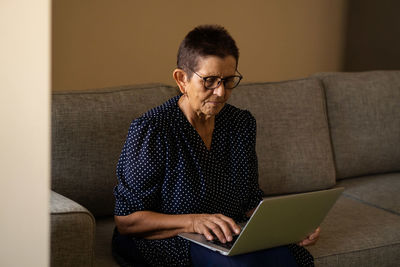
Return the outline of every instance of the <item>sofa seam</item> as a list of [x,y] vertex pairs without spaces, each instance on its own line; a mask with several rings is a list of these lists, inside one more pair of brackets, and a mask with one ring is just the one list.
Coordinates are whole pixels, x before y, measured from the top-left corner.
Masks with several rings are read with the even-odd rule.
[[50,213],[51,215],[55,214],[53,215],[62,214],[77,213],[82,213],[86,214],[91,217],[92,217],[92,216],[88,210],[84,210],[80,211],[65,211],[57,212],[51,211]]
[[352,174],[349,176],[345,176],[338,179],[338,180],[342,181],[344,180],[356,178],[356,179],[360,177],[364,177],[380,175],[391,174],[400,172],[400,169],[394,169],[396,170],[382,171],[378,171],[367,173],[355,174],[357,175]]
[[398,213],[394,211],[384,208],[372,203],[366,201],[353,196],[347,193],[343,192],[342,195],[346,197],[353,200],[358,201],[358,202],[366,205],[372,207],[376,208],[380,210],[385,211],[389,213],[393,214],[397,216],[400,216],[400,213]]
[[331,125],[329,120],[328,111],[328,102],[326,94],[326,89],[324,84],[322,80],[317,78],[314,79],[319,82],[320,87],[319,88],[322,95],[322,100],[321,98],[322,106],[323,110],[326,123],[327,123],[329,140],[330,150],[331,150],[330,157],[332,162],[334,174],[333,173],[335,180],[335,186],[337,183],[337,169],[335,153],[333,145],[333,140],[331,130]]
[[325,257],[329,257],[334,256],[344,255],[352,253],[361,252],[376,249],[383,248],[389,246],[394,246],[392,245],[399,246],[400,246],[400,242],[396,242],[398,243],[389,243],[387,244],[374,247],[367,248],[355,250],[339,252],[339,253],[325,255],[317,257],[315,258],[317,259],[321,259]]

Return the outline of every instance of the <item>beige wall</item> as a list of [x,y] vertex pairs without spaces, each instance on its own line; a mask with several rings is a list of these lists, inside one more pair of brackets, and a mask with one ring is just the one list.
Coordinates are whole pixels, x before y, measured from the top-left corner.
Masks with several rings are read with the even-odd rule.
[[1,0],[0,5],[0,79],[1,83],[0,88],[0,189],[0,266],[36,266],[45,267],[49,265],[49,168],[50,156],[49,142],[50,138],[49,131],[50,57],[50,0],[44,0]]
[[237,41],[241,54],[239,69],[247,81],[273,81],[303,77],[319,71],[335,71],[342,70],[343,66],[346,8],[346,0],[261,0],[237,1],[227,0],[213,1],[209,0],[199,1],[176,0],[168,1],[163,0],[153,1],[89,0],[85,1],[75,0],[55,0],[53,4],[53,90],[78,90],[130,84],[157,82],[173,84],[171,73],[175,66],[177,48],[184,35],[195,26],[201,24],[220,24],[225,26]]

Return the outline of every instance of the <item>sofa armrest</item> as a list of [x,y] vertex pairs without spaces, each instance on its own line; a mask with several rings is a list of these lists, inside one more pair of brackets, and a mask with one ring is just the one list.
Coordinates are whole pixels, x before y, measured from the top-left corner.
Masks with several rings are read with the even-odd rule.
[[85,208],[72,200],[65,197],[51,190],[50,210],[51,216],[51,266],[93,266],[94,258],[95,226],[95,220],[92,214]]

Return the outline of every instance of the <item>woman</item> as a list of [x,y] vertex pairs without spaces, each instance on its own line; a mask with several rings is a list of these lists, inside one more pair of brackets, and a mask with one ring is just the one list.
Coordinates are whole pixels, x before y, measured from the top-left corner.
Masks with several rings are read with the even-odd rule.
[[[118,184],[114,190],[116,200],[115,211],[115,221],[117,226],[113,239],[113,250],[116,258],[122,265],[126,262],[156,266],[202,266],[239,265],[244,263],[250,266],[272,264],[279,266],[295,266],[299,264],[312,265],[312,256],[302,247],[295,245],[287,246],[231,257],[226,257],[196,245],[177,236],[181,232],[193,232],[202,234],[210,241],[214,235],[223,243],[232,240],[232,236],[240,232],[240,227],[235,223],[246,220],[250,216],[261,199],[263,194],[258,185],[257,159],[255,150],[256,134],[256,122],[250,112],[238,109],[226,103],[232,92],[242,78],[237,69],[239,53],[235,42],[226,30],[219,26],[206,26],[197,27],[189,33],[181,43],[178,53],[177,68],[172,72],[181,94],[169,100],[162,105],[151,110],[132,122],[127,139],[117,166]],[[303,241],[301,245],[313,244],[320,234],[318,228],[315,233]]]

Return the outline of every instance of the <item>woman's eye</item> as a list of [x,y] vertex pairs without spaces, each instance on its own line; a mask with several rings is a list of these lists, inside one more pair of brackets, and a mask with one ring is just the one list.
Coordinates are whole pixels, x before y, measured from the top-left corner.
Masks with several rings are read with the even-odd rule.
[[211,87],[216,85],[217,83],[218,85],[219,79],[218,77],[207,77],[205,81],[206,81],[206,87]]
[[218,78],[216,77],[207,77],[206,81],[208,82],[206,83],[212,84],[216,82],[217,82]]

